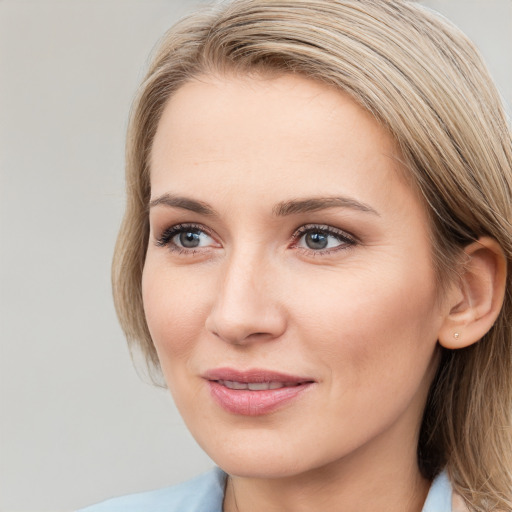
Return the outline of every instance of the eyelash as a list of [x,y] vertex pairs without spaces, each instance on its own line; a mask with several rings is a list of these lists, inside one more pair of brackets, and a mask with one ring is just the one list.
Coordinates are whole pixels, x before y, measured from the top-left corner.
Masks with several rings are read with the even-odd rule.
[[[307,224],[297,229],[292,236],[293,242],[291,246],[302,252],[315,256],[328,255],[338,251],[345,250],[359,243],[354,236],[346,232],[327,225],[311,224]],[[177,235],[187,232],[198,232],[203,233],[212,238],[213,237],[210,231],[200,224],[177,224],[166,229],[155,242],[158,247],[167,247],[173,252],[186,255],[193,255],[200,251],[204,251],[205,248],[196,249],[180,247],[173,242],[173,238]],[[316,250],[310,248],[300,247],[297,245],[303,237],[310,233],[317,233],[335,238],[341,244],[336,247]]]
[[156,241],[156,245],[160,247],[167,247],[172,251],[181,254],[193,255],[199,251],[197,249],[180,247],[172,241],[175,236],[187,232],[201,232],[213,238],[210,232],[204,226],[197,224],[189,224],[178,224],[170,227],[165,230]]
[[[343,250],[345,250],[357,244],[356,238],[352,235],[339,229],[327,225],[309,224],[300,227],[295,232],[293,236],[293,246],[302,251],[317,256],[328,255]],[[316,250],[297,246],[297,244],[303,237],[310,233],[317,233],[335,238],[341,244],[332,248]]]

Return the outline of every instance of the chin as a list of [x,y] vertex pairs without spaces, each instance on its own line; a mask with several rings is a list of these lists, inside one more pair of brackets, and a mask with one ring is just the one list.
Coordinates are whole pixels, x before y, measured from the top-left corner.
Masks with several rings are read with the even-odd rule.
[[[269,429],[258,432],[245,431],[245,435],[227,436],[226,440],[197,439],[200,445],[214,462],[225,472],[234,476],[249,478],[284,478],[294,476],[322,466],[330,462],[328,454],[322,454],[320,450],[312,450],[308,455],[308,451],[300,448],[304,443],[290,439],[286,442]],[[310,448],[313,443],[309,443]]]
[[268,479],[292,477],[305,472],[312,468],[304,467],[298,461],[296,456],[293,461],[282,457],[278,454],[271,456],[267,453],[262,453],[257,456],[246,456],[243,454],[231,457],[225,454],[220,458],[215,461],[220,468],[227,473],[233,476],[248,478],[264,478]]

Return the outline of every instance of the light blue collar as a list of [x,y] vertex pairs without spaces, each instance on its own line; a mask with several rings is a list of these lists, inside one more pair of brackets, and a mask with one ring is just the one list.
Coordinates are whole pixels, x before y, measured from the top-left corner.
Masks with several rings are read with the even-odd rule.
[[438,475],[433,482],[422,510],[422,512],[452,512],[452,488],[446,472],[444,471]]

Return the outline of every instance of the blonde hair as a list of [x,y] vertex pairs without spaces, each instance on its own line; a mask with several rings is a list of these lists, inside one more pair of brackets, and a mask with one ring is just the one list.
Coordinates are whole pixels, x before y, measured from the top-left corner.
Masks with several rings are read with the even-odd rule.
[[389,130],[400,146],[411,179],[423,197],[431,218],[434,259],[440,284],[453,274],[456,259],[463,246],[485,234],[499,241],[508,261],[507,290],[503,308],[494,326],[481,341],[463,350],[442,350],[441,362],[428,398],[421,429],[418,451],[419,466],[424,476],[431,479],[445,466],[455,488],[473,511],[512,510],[512,453],[511,430],[512,383],[512,226],[512,139],[500,98],[474,45],[456,28],[434,12],[406,0],[237,0],[206,7],[178,23],[163,37],[134,103],[127,141],[127,207],[115,251],[113,267],[113,288],[118,317],[131,345],[140,347],[152,369],[160,366],[145,320],[141,292],[141,279],[148,240],[148,219],[150,151],[159,120],[168,98],[183,84],[204,73],[269,71],[296,73],[333,85],[348,94]]

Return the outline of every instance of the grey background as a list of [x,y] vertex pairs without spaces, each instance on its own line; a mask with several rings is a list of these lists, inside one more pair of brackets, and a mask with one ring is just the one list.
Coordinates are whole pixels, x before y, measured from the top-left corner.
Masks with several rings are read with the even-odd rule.
[[[110,496],[159,487],[186,479],[213,464],[189,436],[166,391],[145,384],[134,370],[112,307],[109,274],[112,250],[123,209],[123,150],[127,116],[132,96],[143,73],[148,54],[165,29],[194,6],[193,2],[173,0],[69,0],[53,1],[0,0],[0,512],[69,511]],[[466,31],[480,46],[510,110],[512,105],[512,0],[432,0],[425,3],[441,11]]]

